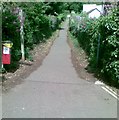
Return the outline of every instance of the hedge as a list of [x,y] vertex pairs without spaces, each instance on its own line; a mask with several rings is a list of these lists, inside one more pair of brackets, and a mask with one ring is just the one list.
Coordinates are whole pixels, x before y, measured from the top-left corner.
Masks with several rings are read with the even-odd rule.
[[47,8],[47,4],[43,3],[42,2],[38,4],[36,3],[15,3],[5,3],[4,1],[3,5],[2,23],[2,40],[4,41],[9,40],[13,42],[13,46],[11,50],[11,64],[9,65],[4,65],[7,71],[10,70],[17,69],[19,66],[18,62],[21,58],[21,53],[20,30],[20,23],[18,13],[15,12],[15,9],[22,9],[24,14],[23,15],[25,20],[24,21],[23,29],[24,29],[25,55],[26,59],[28,59],[31,57],[29,53],[29,51],[33,49],[36,44],[39,44],[46,41],[52,34],[56,29],[58,29],[60,22],[61,24],[61,19],[62,19],[65,17],[59,14],[58,16],[49,15],[45,14],[45,8]]
[[108,84],[113,85],[117,87],[119,87],[119,7],[116,8],[115,8],[106,16],[102,16],[98,19],[91,19],[84,13],[79,15],[80,16],[80,20],[76,19],[76,17],[77,15],[75,15],[70,24],[70,30],[72,34],[76,37],[79,43],[86,52],[88,56],[89,64],[90,67],[94,69],[94,71],[98,71],[98,73],[105,82],[108,82]]

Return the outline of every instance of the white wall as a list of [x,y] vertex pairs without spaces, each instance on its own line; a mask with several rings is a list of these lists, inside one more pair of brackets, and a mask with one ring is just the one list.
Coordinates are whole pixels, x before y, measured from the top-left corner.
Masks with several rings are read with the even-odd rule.
[[[83,12],[89,12],[90,10],[97,8],[98,10],[95,10],[89,14],[89,16],[90,18],[94,18],[94,17],[98,18],[100,16],[100,12],[99,11],[101,11],[101,13],[103,13],[103,8],[102,5],[96,5],[96,4],[85,4],[83,5]],[[100,10],[98,11],[98,10]]]
[[89,18],[99,18],[101,14],[100,13],[99,11],[95,10],[93,12],[89,13]]
[[88,12],[93,9],[96,8],[96,4],[84,4],[83,7],[83,12],[86,11],[84,12]]

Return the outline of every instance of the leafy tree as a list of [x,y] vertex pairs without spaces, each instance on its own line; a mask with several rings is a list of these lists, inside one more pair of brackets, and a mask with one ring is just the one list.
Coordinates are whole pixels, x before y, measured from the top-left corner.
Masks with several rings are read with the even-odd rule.
[[[20,31],[20,21],[19,10],[22,9],[23,11],[23,17],[25,18],[23,26],[24,32],[25,51],[25,56],[26,58],[30,58],[30,56],[29,51],[34,48],[35,44],[40,44],[38,43],[45,42],[52,34],[52,32],[57,29],[60,22],[57,21],[58,20],[61,18],[57,16],[55,16],[52,20],[47,11],[51,9],[52,7],[53,6],[48,3],[38,2],[40,3],[32,2],[34,3],[28,2],[18,2],[20,3],[10,2],[4,2],[3,5],[2,24],[2,35],[3,41],[9,40],[13,42],[13,46],[11,49],[11,55],[12,53],[11,60],[11,64],[9,65],[5,65],[5,67],[7,70],[16,68],[18,64],[18,62],[21,58],[21,50]],[[60,11],[60,8],[56,8],[56,7],[52,9],[56,9],[56,12]],[[56,23],[52,22],[55,18],[56,20]],[[54,24],[54,28],[56,29],[52,29],[52,24]]]
[[69,4],[67,6],[67,10],[69,10],[71,14],[71,11],[75,11],[76,13],[80,13],[82,11],[83,7],[83,3],[77,2],[71,3],[73,2],[66,3]]

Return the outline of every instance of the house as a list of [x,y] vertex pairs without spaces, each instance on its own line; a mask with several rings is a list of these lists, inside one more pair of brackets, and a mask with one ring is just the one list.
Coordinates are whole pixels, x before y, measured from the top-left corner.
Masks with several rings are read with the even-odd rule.
[[89,18],[99,18],[103,13],[103,6],[102,5],[90,4],[84,4],[83,7],[83,12],[86,12],[88,14]]

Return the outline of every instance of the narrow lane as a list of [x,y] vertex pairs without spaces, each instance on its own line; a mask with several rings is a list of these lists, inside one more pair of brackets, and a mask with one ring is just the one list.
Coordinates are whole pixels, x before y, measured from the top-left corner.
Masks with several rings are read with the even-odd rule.
[[14,88],[13,88],[8,92],[4,94],[3,95],[3,118],[116,118],[117,116],[117,100],[110,95],[104,91],[100,87],[95,85],[92,83],[79,78],[75,70],[71,61],[71,52],[70,48],[67,43],[67,21],[64,25],[64,29],[61,30],[59,36],[54,43],[49,54],[45,59],[43,62],[42,66],[41,66],[28,77],[26,79],[25,78],[23,83],[18,85]]

